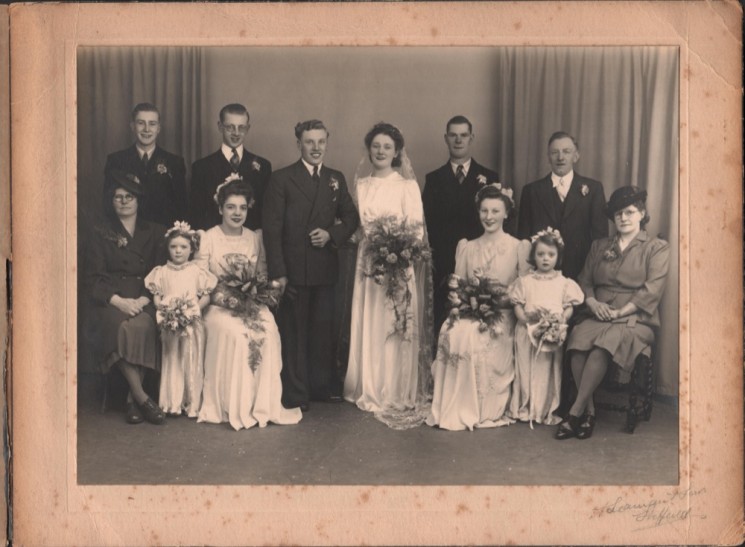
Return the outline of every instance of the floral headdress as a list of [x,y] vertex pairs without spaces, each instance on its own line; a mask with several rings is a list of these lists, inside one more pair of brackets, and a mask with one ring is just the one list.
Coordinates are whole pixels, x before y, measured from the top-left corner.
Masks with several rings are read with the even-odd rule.
[[549,226],[545,229],[538,232],[530,238],[531,244],[535,244],[541,237],[547,237],[553,240],[559,247],[564,248],[564,242],[562,237],[559,231]]
[[501,195],[509,199],[514,207],[513,195],[513,191],[511,188],[505,187],[499,182],[494,182],[492,183],[483,185],[478,191],[475,197],[475,202],[478,203],[482,196],[484,191],[488,188],[493,187],[497,189]]
[[200,238],[198,233],[194,230],[191,227],[186,221],[176,221],[172,227],[166,231],[165,238],[168,238],[172,236],[182,236],[190,241],[194,250],[198,249]]
[[225,186],[230,183],[234,181],[242,181],[243,177],[237,173],[231,173],[221,184],[217,186],[213,199],[215,203],[219,205],[218,195],[220,190]]

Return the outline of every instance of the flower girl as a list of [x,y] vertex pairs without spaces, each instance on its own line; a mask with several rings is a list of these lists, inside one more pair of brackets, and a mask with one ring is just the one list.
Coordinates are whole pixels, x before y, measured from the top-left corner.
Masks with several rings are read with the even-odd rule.
[[563,348],[567,330],[567,322],[573,312],[573,306],[582,303],[584,296],[579,286],[555,269],[560,266],[564,245],[559,231],[549,227],[531,237],[531,249],[528,261],[534,269],[514,281],[510,289],[510,295],[518,322],[515,333],[515,375],[510,406],[510,417],[523,421],[535,422],[549,425],[558,424],[561,420],[552,413],[558,408],[560,395]]
[[161,376],[159,402],[161,409],[168,413],[179,414],[183,411],[190,417],[196,417],[200,407],[204,372],[203,367],[205,340],[205,333],[201,318],[201,311],[209,302],[209,293],[216,287],[217,277],[190,261],[199,247],[199,235],[186,223],[177,221],[165,234],[169,259],[165,266],[156,266],[145,278],[145,286],[154,296],[154,302],[157,308],[156,319],[161,332],[162,350]]

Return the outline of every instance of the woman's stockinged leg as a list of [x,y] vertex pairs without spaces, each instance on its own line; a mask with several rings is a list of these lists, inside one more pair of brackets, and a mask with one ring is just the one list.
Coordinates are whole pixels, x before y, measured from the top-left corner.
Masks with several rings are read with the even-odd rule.
[[131,395],[135,402],[141,404],[149,398],[142,386],[144,375],[144,368],[133,365],[122,359],[118,363],[120,369],[129,386]]
[[[570,410],[570,414],[576,416],[580,416],[587,410],[594,414],[594,405],[592,401],[593,394],[602,381],[607,370],[610,360],[610,355],[604,350],[595,347],[587,356],[578,384],[578,392],[576,400]],[[574,372],[574,357],[571,364]]]

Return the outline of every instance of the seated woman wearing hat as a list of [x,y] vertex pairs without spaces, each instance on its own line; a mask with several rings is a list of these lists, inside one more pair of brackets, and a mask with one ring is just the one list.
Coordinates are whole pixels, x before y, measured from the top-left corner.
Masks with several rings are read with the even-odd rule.
[[119,368],[130,386],[126,419],[130,423],[140,423],[145,419],[154,424],[164,423],[164,414],[143,389],[142,383],[146,369],[158,369],[157,334],[154,309],[143,279],[164,257],[163,246],[165,227],[138,218],[138,206],[143,194],[140,181],[133,175],[117,171],[112,174],[113,183],[104,190],[106,196],[104,204],[105,220],[94,228],[86,258],[86,277],[91,306],[86,334],[92,345],[96,359],[105,373],[114,365]]
[[664,290],[669,264],[669,244],[661,239],[649,236],[643,228],[649,220],[646,208],[646,191],[634,186],[618,188],[611,196],[607,206],[607,216],[615,223],[616,233],[613,237],[594,240],[578,281],[585,295],[587,317],[572,330],[567,347],[570,357],[571,369],[579,393],[567,416],[559,425],[555,437],[561,440],[573,437],[585,439],[592,435],[595,423],[594,392],[600,384],[611,361],[630,373],[638,355],[642,353],[649,355],[650,347],[654,340],[653,328],[659,327],[658,305]]

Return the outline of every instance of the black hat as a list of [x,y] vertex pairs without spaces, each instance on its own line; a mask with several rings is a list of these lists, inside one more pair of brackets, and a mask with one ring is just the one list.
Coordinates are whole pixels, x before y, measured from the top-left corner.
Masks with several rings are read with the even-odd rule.
[[609,219],[613,220],[617,212],[628,206],[640,201],[645,202],[647,197],[647,192],[637,186],[629,185],[620,188],[614,191],[607,204],[606,210],[606,214]]
[[142,187],[142,184],[138,177],[130,173],[126,173],[119,170],[113,170],[111,173],[112,182],[110,186],[111,189],[122,188],[137,196],[142,196],[144,191]]

